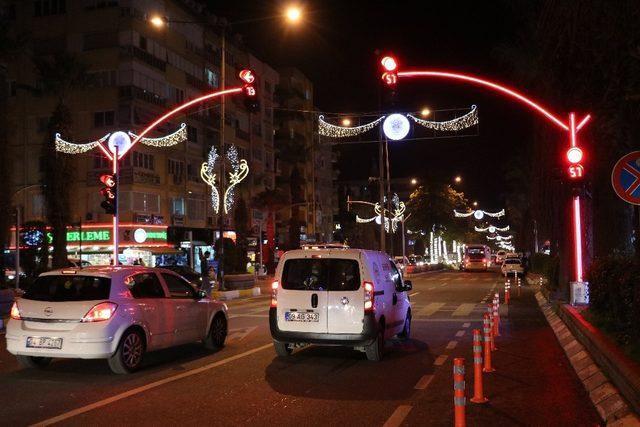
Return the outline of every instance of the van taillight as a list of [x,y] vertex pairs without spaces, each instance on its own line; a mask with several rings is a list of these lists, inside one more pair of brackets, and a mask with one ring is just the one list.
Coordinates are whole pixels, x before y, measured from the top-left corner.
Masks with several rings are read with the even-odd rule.
[[275,280],[272,284],[271,289],[271,298],[270,307],[277,307],[277,291],[279,286],[279,282]]
[[21,317],[19,309],[16,302],[14,302],[11,308],[10,313],[10,318],[16,320],[21,320]]
[[373,312],[375,308],[374,303],[375,294],[374,291],[374,284],[371,282],[367,282],[363,282],[364,292],[364,306],[365,312]]

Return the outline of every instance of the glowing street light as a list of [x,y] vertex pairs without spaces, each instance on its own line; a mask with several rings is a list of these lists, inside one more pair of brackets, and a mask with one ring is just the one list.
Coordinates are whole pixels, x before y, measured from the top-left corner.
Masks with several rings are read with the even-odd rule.
[[473,204],[474,207],[477,207],[478,206],[478,202],[476,201],[474,201]]
[[411,184],[413,185],[417,185],[418,181],[416,178],[412,178],[411,180]]
[[149,20],[150,23],[154,26],[158,28],[161,28],[165,26],[166,24],[166,22],[164,18],[158,15],[153,15]]
[[352,123],[350,119],[349,118],[345,118],[343,119],[342,120],[342,125],[345,126],[351,126],[351,122]]
[[420,113],[420,114],[424,119],[424,117],[428,117],[431,113],[430,109],[426,108],[423,108]]
[[300,21],[302,17],[302,11],[300,7],[296,6],[291,6],[286,9],[286,11],[285,15],[287,20],[293,23],[296,23]]
[[454,178],[454,182],[458,184],[462,182],[462,178],[461,176],[457,176]]

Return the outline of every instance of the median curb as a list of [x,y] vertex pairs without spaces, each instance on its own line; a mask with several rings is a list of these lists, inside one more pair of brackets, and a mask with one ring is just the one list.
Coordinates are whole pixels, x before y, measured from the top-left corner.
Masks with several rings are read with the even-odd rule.
[[211,298],[218,300],[231,300],[241,298],[245,298],[257,296],[261,295],[261,291],[260,287],[255,287],[248,289],[235,290],[225,291],[211,291]]
[[541,309],[577,375],[588,393],[591,400],[602,420],[609,426],[640,426],[640,419],[633,413],[632,409],[622,396],[618,388],[607,378],[611,377],[605,374],[598,364],[593,359],[591,349],[580,342],[575,337],[571,327],[569,327],[565,320],[554,311],[552,304],[551,305],[539,290],[535,295],[537,301]]

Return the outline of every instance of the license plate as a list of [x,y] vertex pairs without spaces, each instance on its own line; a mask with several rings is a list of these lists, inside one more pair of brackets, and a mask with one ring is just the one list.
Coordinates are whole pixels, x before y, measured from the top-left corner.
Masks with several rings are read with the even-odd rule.
[[61,349],[62,345],[62,338],[40,337],[27,337],[26,347],[31,348],[38,348],[57,349]]
[[309,312],[285,312],[285,321],[304,322],[319,322],[319,313]]

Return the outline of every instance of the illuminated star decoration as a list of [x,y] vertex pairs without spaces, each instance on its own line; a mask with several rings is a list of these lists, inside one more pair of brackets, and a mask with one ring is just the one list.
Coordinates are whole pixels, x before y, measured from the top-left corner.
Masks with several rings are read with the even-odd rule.
[[[224,196],[224,213],[227,215],[234,203],[234,197],[235,187],[247,177],[249,172],[247,160],[238,158],[238,151],[235,146],[231,146],[228,150],[226,156],[230,163],[232,169],[229,173],[228,184]],[[216,214],[219,213],[220,205],[220,195],[216,183],[216,163],[219,158],[216,148],[212,147],[209,153],[207,161],[202,164],[200,172],[202,180],[211,187],[211,200],[212,206]]]
[[493,213],[480,210],[475,210],[468,212],[459,212],[455,209],[454,212],[455,217],[468,217],[472,216],[478,220],[482,220],[485,215],[492,217],[499,218],[505,215],[505,210],[503,209],[498,212]]
[[408,122],[407,117],[413,120],[416,124],[433,130],[450,132],[457,131],[474,126],[479,123],[476,105],[471,105],[471,111],[460,117],[451,120],[443,121],[431,121],[420,119],[410,114],[392,114],[387,118],[392,120],[385,120],[386,116],[382,116],[368,123],[358,126],[341,126],[328,123],[323,115],[319,116],[318,125],[319,135],[335,138],[341,138],[352,137],[361,134],[370,130],[377,126],[384,120],[386,127],[395,131],[391,133],[384,132],[390,139],[399,140],[404,138],[408,132]]
[[362,204],[372,206],[374,210],[374,216],[367,218],[363,218],[356,214],[356,223],[369,223],[374,221],[378,224],[382,224],[382,218],[384,218],[384,223],[385,231],[387,232],[391,231],[395,233],[397,230],[398,223],[403,220],[406,209],[405,203],[400,200],[396,193],[391,199],[393,207],[391,212],[387,209],[383,209],[378,201],[375,203],[363,201],[348,201],[348,203]]
[[[112,134],[110,133],[102,137],[97,140],[85,143],[73,143],[62,139],[60,133],[55,133],[55,146],[57,151],[69,154],[78,154],[88,152],[99,145],[103,145],[109,138]],[[169,147],[177,144],[186,141],[187,137],[186,124],[182,123],[179,129],[171,134],[157,138],[144,138],[140,139],[141,144],[158,147]],[[138,136],[129,130],[128,134],[133,140]]]
[[510,227],[511,226],[499,227],[491,225],[487,227],[483,227],[485,228],[474,226],[475,231],[480,232],[488,232],[492,234],[498,232],[496,231],[506,232],[504,231],[509,231]]

